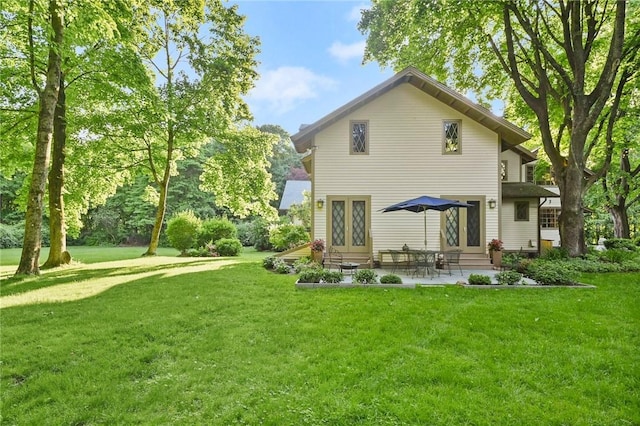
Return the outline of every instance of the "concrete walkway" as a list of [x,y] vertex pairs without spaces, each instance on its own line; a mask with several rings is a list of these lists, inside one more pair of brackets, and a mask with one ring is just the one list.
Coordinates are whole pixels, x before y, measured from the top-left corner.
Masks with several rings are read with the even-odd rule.
[[[497,281],[494,276],[501,271],[494,270],[469,270],[463,269],[461,274],[459,270],[452,271],[452,275],[447,271],[441,271],[440,276],[436,273],[434,277],[424,277],[418,276],[414,277],[404,271],[400,271],[392,272],[388,269],[377,268],[373,270],[378,274],[378,280],[383,276],[392,273],[401,277],[403,284],[424,285],[436,285],[455,284],[462,280],[466,285],[470,274],[486,275],[490,277],[493,284],[497,284]],[[352,275],[347,271],[344,275],[343,283],[352,283]],[[528,278],[522,278],[527,285],[536,285],[536,282]]]

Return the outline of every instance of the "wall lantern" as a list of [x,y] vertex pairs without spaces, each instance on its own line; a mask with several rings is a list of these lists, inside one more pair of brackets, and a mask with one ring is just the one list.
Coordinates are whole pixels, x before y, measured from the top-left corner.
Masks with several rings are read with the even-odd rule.
[[318,209],[322,209],[324,205],[324,201],[323,199],[319,199],[316,201],[316,205]]
[[490,209],[494,209],[496,206],[496,200],[492,198],[492,199],[489,200],[488,203]]

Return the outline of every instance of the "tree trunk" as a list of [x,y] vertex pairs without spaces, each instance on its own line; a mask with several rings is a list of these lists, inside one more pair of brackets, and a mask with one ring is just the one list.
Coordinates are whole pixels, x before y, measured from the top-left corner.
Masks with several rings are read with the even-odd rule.
[[573,257],[582,255],[586,250],[585,241],[584,224],[583,205],[582,194],[584,178],[584,167],[582,167],[574,161],[569,161],[568,165],[564,166],[560,172],[556,171],[556,177],[560,190],[561,208],[561,212],[559,216],[559,229],[561,242],[561,246],[568,251],[569,255]]
[[154,256],[157,254],[157,250],[159,243],[160,234],[163,225],[165,212],[166,212],[167,196],[170,176],[168,171],[166,171],[160,190],[158,208],[150,242],[147,250],[144,254],[144,256]]
[[54,116],[60,84],[61,61],[60,50],[63,39],[63,22],[64,12],[57,0],[51,0],[49,5],[54,39],[50,41],[46,83],[43,91],[39,93],[39,107],[38,126],[34,161],[27,203],[27,208],[25,218],[25,233],[21,257],[16,275],[39,274],[39,259],[42,240],[41,235],[43,208],[43,200],[45,191],[53,129]]
[[624,203],[621,204],[615,205],[608,208],[608,210],[613,220],[614,228],[614,236],[617,238],[623,238],[630,239],[630,229],[628,217],[626,208]]
[[50,249],[48,258],[42,268],[50,268],[59,266],[70,262],[70,257],[66,251],[66,236],[64,206],[63,192],[64,186],[64,174],[66,131],[66,99],[64,83],[64,74],[61,73],[59,94],[55,111],[52,159],[52,164],[49,174],[49,205]]

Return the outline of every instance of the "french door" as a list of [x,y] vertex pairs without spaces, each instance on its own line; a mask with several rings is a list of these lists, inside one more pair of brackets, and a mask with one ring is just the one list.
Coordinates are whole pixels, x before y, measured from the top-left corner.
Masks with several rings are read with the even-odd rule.
[[342,252],[351,253],[365,253],[369,251],[369,239],[368,237],[370,225],[370,196],[329,196],[327,198],[329,207],[328,212],[328,235],[329,245]]
[[484,226],[484,197],[470,197],[452,196],[444,198],[449,198],[464,202],[471,205],[471,207],[465,208],[453,208],[449,209],[444,212],[441,225],[444,236],[444,246],[446,249],[457,248],[461,249],[466,253],[484,253],[484,243],[483,245],[485,231]]

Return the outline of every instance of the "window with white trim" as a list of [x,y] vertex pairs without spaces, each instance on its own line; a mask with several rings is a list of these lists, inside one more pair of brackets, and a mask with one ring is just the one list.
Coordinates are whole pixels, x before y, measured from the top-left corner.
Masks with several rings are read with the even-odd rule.
[[559,208],[542,208],[540,211],[540,218],[541,228],[546,229],[558,229],[558,219],[561,209]]

